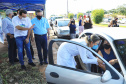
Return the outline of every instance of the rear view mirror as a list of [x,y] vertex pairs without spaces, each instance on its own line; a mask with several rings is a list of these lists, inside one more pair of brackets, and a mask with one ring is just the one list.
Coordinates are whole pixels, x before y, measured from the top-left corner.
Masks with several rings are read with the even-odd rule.
[[112,78],[111,73],[107,70],[106,70],[101,79],[101,83],[102,81],[103,83],[108,81]]

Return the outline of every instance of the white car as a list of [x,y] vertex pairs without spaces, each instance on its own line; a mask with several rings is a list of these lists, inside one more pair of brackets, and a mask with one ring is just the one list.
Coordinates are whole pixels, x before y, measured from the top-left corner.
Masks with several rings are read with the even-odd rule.
[[[92,28],[94,29],[89,29],[84,31],[79,37],[79,40],[87,35],[97,34],[101,39],[101,44],[99,45],[99,49],[103,46],[102,43],[103,43],[105,39],[110,43],[111,47],[113,50],[115,55],[118,60],[119,65],[121,69],[121,72],[118,71],[109,63],[96,52],[90,48],[86,46],[76,42],[70,40],[60,39],[54,39],[50,41],[48,53],[49,57],[49,63],[45,71],[46,79],[48,84],[126,84],[126,32],[125,34],[126,29],[124,28]],[[82,69],[66,67],[66,66],[57,65],[56,62],[56,57],[53,56],[53,49],[55,48],[52,48],[55,42],[66,42],[74,44],[82,47],[87,49],[92,52],[92,53],[103,61],[106,67],[106,69],[105,73],[102,74],[93,72],[90,71],[85,64],[84,65],[81,59],[80,56],[76,56],[79,58],[80,65],[82,68]]]
[[[70,28],[68,26],[69,21],[70,23],[70,19],[56,19],[55,22],[53,29],[54,29],[54,33],[57,37],[70,36]],[[76,34],[79,35],[79,32],[78,25],[76,25]]]
[[125,24],[126,23],[126,19],[122,19],[121,21],[120,19],[120,23]]

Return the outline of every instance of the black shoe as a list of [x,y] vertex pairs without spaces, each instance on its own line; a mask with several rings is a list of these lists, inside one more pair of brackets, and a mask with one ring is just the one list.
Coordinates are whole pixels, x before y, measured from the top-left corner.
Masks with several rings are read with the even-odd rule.
[[48,62],[46,61],[44,61],[44,64],[48,64]]
[[17,58],[13,61],[15,62],[19,62],[19,60]]
[[35,59],[35,57],[32,57],[32,59]]
[[40,65],[43,65],[43,63],[40,63]]
[[27,63],[32,66],[36,66],[33,62],[31,63]]
[[26,69],[25,65],[21,65],[21,69],[26,70]]
[[14,62],[9,62],[11,63],[9,64],[13,66],[14,64]]

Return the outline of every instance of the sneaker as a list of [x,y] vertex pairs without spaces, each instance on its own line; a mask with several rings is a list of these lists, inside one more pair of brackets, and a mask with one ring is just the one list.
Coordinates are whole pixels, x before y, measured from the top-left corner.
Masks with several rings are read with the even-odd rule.
[[19,60],[17,58],[13,61],[15,62],[19,62]]
[[26,69],[25,65],[21,65],[21,69],[26,70]]
[[27,63],[32,66],[36,66],[33,62],[31,63]]

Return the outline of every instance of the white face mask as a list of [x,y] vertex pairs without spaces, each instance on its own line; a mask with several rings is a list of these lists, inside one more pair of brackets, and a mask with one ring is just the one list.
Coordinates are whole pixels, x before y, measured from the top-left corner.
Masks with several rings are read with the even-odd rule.
[[89,18],[86,18],[87,21],[89,21]]
[[25,21],[26,21],[26,18],[21,17],[23,18],[20,20]]

